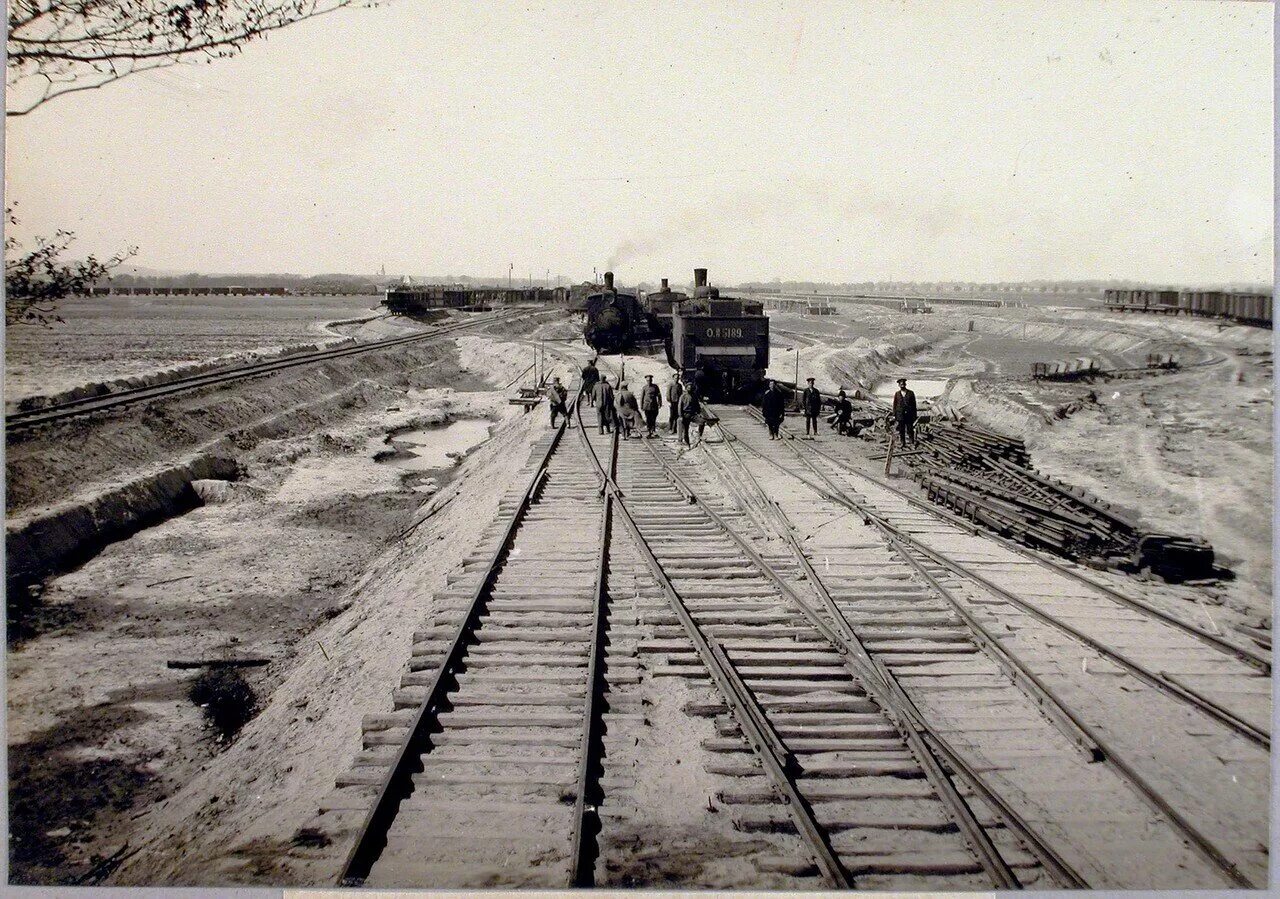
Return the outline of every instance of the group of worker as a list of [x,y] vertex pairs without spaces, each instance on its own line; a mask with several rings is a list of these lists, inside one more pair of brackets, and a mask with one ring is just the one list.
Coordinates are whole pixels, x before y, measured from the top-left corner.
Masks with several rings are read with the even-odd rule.
[[[898,378],[899,389],[893,397],[892,420],[897,432],[899,447],[909,442],[915,445],[915,425],[918,415],[915,393],[908,388],[906,378]],[[761,410],[771,439],[781,439],[780,429],[784,420],[788,398],[786,392],[774,381],[768,381],[761,402]],[[818,424],[825,398],[815,386],[815,378],[809,377],[805,388],[800,395],[799,406],[805,420],[805,439],[815,439],[818,433]],[[834,416],[831,424],[840,436],[855,434],[852,422],[853,407],[844,390],[840,388],[833,404]]]
[[[638,437],[641,420],[645,429],[644,438],[658,437],[658,417],[664,404],[663,391],[655,382],[652,375],[646,375],[638,398],[620,375],[612,385],[599,371],[593,358],[581,371],[582,395],[589,405],[596,408],[599,434],[612,433],[616,428],[622,438]],[[665,391],[665,404],[669,410],[668,430],[686,446],[692,446],[690,432],[696,424],[699,443],[711,418],[710,411],[705,409],[696,391],[685,387],[677,375],[673,375]],[[568,394],[559,378],[555,378],[547,391],[551,417],[551,427],[555,427],[560,416],[569,417]]]
[[[647,438],[656,437],[658,416],[663,405],[663,392],[647,374],[638,399],[619,375],[614,386],[601,374],[593,358],[582,370],[582,394],[597,411],[599,434],[612,433],[616,427],[621,437],[629,438],[637,434],[642,415]],[[696,423],[698,443],[702,440],[706,424],[715,419],[704,406],[695,388],[684,386],[678,374],[673,375],[665,390],[665,398],[669,413],[668,430],[686,446],[692,446],[690,431]],[[906,378],[899,378],[892,406],[892,422],[897,434],[899,446],[915,445],[915,425],[918,415],[915,393],[908,388]],[[788,398],[783,388],[770,379],[762,396],[761,409],[771,439],[781,439],[780,429],[784,420]],[[798,403],[805,420],[805,439],[815,439],[825,399],[810,376]],[[833,404],[834,414],[832,425],[840,436],[855,434],[852,421],[853,407],[844,390],[840,389]],[[550,406],[551,426],[555,428],[559,416],[570,417],[567,392],[557,376],[547,391]]]

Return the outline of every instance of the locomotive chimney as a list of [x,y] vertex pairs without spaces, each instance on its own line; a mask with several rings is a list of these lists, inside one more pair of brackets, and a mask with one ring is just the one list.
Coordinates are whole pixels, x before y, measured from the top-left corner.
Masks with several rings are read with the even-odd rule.
[[611,270],[604,273],[604,290],[611,293],[614,289],[614,274]]
[[665,293],[669,292],[668,278],[661,278],[661,292]]
[[695,295],[698,288],[706,287],[707,283],[707,268],[694,268],[694,281]]

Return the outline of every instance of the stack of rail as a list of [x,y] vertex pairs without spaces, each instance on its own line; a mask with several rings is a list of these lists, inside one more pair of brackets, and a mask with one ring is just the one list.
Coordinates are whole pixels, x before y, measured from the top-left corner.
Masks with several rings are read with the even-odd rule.
[[1035,471],[1023,441],[963,423],[941,420],[920,429],[918,451],[903,456],[932,501],[945,506],[990,529],[1031,546],[1073,558],[1089,559],[1119,569],[1140,570],[1145,568],[1172,580],[1212,576],[1214,556],[1212,547],[1199,537],[1146,533],[1135,519],[1082,489]]

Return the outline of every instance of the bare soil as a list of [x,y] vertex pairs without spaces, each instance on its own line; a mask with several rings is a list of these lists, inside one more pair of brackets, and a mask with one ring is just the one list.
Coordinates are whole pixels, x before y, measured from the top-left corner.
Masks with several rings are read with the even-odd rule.
[[4,400],[8,403],[37,394],[54,393],[84,384],[143,374],[174,365],[242,353],[250,348],[261,350],[310,343],[336,334],[325,327],[327,322],[377,314],[378,297],[290,297],[286,296],[218,297],[113,296],[72,298],[59,303],[59,314],[66,320],[46,326],[24,325],[7,328]]
[[[229,778],[269,767],[274,777],[299,761],[289,744],[255,738],[257,721],[284,713],[312,731],[303,744],[329,750],[330,720],[303,711],[314,695],[314,681],[279,693],[297,666],[315,656],[311,675],[332,676],[331,660],[343,655],[334,633],[369,613],[360,585],[375,575],[369,564],[384,552],[401,561],[412,540],[434,531],[412,528],[418,516],[451,504],[458,494],[447,486],[434,497],[416,489],[402,471],[373,459],[389,432],[467,417],[485,418],[519,438],[534,422],[507,405],[504,392],[488,390],[489,378],[510,379],[500,351],[445,345],[433,351],[418,369],[390,366],[394,387],[363,379],[354,386],[357,400],[326,420],[311,408],[236,447],[246,477],[229,486],[226,502],[201,507],[108,547],[78,569],[48,580],[23,642],[9,649],[8,711],[13,843],[11,869],[15,883],[61,883],[108,878],[116,864],[162,863],[145,850],[136,829],[156,819],[178,829],[210,823],[202,815],[166,817],[161,800],[189,786],[207,768]],[[263,710],[229,743],[190,699],[187,690],[200,671],[168,669],[168,660],[269,658],[268,666],[242,669]],[[405,657],[382,646],[387,632],[364,633],[371,666],[398,670]],[[234,805],[234,788],[216,782],[195,801],[203,813]],[[474,463],[468,460],[460,468],[440,471],[437,484],[465,478]],[[356,724],[342,734],[358,738],[361,703],[351,702]],[[239,747],[246,757],[220,768],[229,748]],[[99,463],[126,472],[126,453]],[[503,486],[500,468],[493,473],[494,506]],[[413,590],[398,598],[412,609],[420,594]],[[452,387],[408,387],[438,378]],[[480,524],[454,519],[458,534]],[[465,520],[469,497],[453,509]],[[223,880],[191,874],[190,882]],[[456,386],[482,387],[480,391],[458,392]],[[329,788],[337,770],[326,770]],[[230,822],[234,834],[245,821]]]
[[[12,867],[14,882],[67,884],[83,877],[116,884],[282,883],[298,879],[287,863],[290,840],[359,749],[362,715],[389,711],[415,628],[431,610],[430,598],[479,539],[547,421],[542,406],[526,417],[507,405],[503,389],[532,362],[533,339],[573,337],[564,324],[533,335],[528,325],[420,349],[285,374],[235,392],[193,396],[121,419],[75,424],[48,437],[13,444],[7,463],[10,515],[27,515],[101,490],[205,446],[226,445],[245,469],[223,503],[204,506],[107,547],[87,563],[46,583],[26,639],[9,652],[8,691]],[[1238,573],[1236,581],[1179,592],[1269,626],[1271,441],[1270,336],[1169,321],[1157,326],[1081,312],[1064,327],[1054,313],[1020,310],[916,316],[865,306],[830,320],[775,316],[800,349],[801,377],[812,371],[826,389],[895,376],[945,376],[972,383],[966,414],[993,426],[1027,435],[1036,464],[1172,530],[1203,532]],[[1032,385],[1019,370],[1027,358],[1007,348],[1027,321],[1044,341],[1090,341],[1127,360],[1162,345],[1227,359],[1214,366],[1098,388],[1099,402],[1060,420],[1050,413],[1090,388]],[[423,492],[421,478],[374,459],[389,434],[463,417],[492,421],[491,437]],[[269,666],[243,669],[260,709],[233,739],[221,740],[186,694],[197,672],[168,669],[168,659],[268,657]],[[658,870],[698,873],[698,853],[659,864],[638,843],[614,882],[654,884]],[[636,840],[665,825],[699,831],[700,821],[662,814],[642,825]],[[668,375],[663,360],[627,358],[628,377]],[[404,325],[379,320],[346,329],[367,338]],[[774,373],[790,381],[795,362],[777,342]],[[666,722],[683,714],[655,698],[651,720]],[[707,789],[691,770],[681,774],[678,789],[691,794]],[[688,744],[704,726],[696,721],[680,731]],[[709,868],[698,876],[719,883],[724,873]]]

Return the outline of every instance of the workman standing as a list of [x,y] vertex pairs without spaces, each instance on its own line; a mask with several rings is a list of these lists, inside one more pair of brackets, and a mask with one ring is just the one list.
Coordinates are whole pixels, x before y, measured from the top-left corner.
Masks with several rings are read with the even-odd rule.
[[567,392],[557,376],[546,392],[550,408],[550,427],[557,427],[557,415],[563,415],[567,421],[569,417],[569,412],[566,405],[567,397]]
[[698,440],[701,442],[705,425],[705,420],[702,413],[702,404],[695,389],[691,386],[682,395],[679,402],[680,432],[680,439],[686,447],[691,446],[689,432],[691,424],[696,420],[698,425]]
[[582,370],[581,378],[583,390],[587,396],[588,400],[591,405],[595,404],[594,388],[596,384],[600,379],[600,374],[596,364],[595,358],[592,358]]
[[640,397],[640,408],[644,415],[648,438],[657,437],[656,431],[657,419],[662,403],[661,391],[657,384],[653,384],[653,375],[645,375],[646,382],[642,389]]
[[838,435],[847,435],[851,428],[851,419],[853,408],[844,390],[840,388],[835,405],[835,424]]
[[802,392],[801,406],[805,419],[805,436],[809,437],[811,430],[815,439],[818,432],[818,418],[821,412],[822,404],[822,395],[814,386],[815,379],[811,377],[807,379],[808,387]]
[[669,432],[673,435],[677,433],[679,414],[679,404],[684,388],[677,372],[672,378],[666,389],[666,398],[669,409]]
[[914,426],[917,419],[917,404],[914,392],[907,388],[907,379],[899,378],[897,382],[899,387],[893,398],[893,416],[899,438],[899,447],[905,447],[909,433],[912,446],[916,445]]
[[601,378],[596,384],[593,392],[593,396],[597,410],[599,434],[612,433],[614,418],[614,391],[606,378]]
[[621,382],[617,393],[616,404],[618,421],[624,438],[630,438],[639,416],[639,410],[636,398],[629,388],[627,382]]
[[785,416],[786,397],[775,381],[769,381],[761,402],[762,415],[768,428],[771,439],[781,439],[779,431]]

